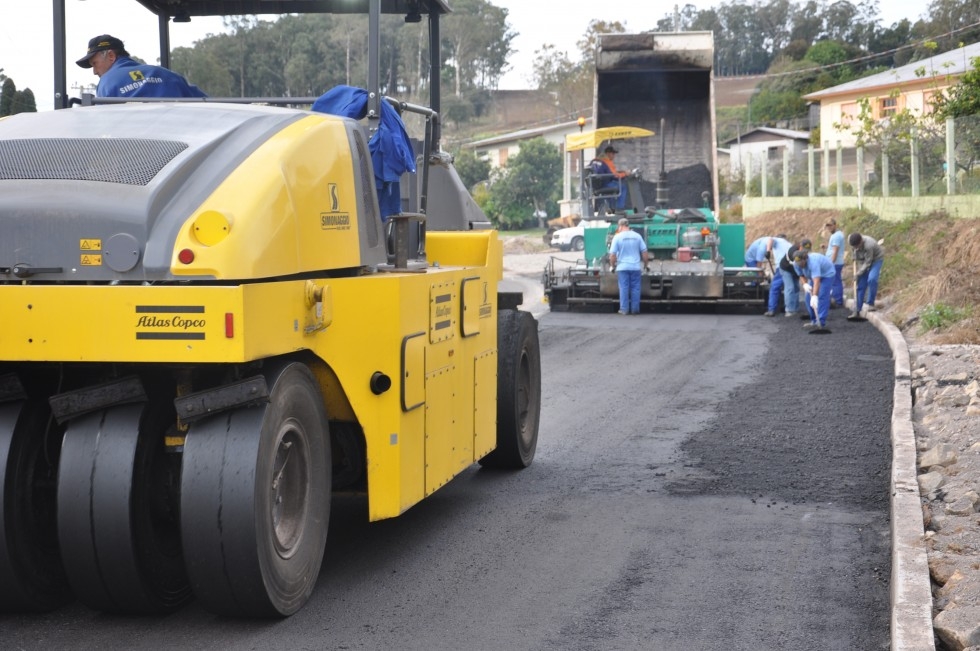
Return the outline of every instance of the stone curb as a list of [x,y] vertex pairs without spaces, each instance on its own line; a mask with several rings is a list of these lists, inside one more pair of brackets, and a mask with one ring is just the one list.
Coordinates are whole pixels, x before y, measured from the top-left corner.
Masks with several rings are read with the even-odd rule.
[[932,618],[932,597],[921,502],[917,477],[917,456],[912,416],[911,371],[908,347],[899,329],[877,313],[868,313],[869,320],[885,337],[893,354],[895,379],[891,433],[893,452],[891,475],[891,535],[892,539],[890,648],[894,651],[935,651],[935,640]]

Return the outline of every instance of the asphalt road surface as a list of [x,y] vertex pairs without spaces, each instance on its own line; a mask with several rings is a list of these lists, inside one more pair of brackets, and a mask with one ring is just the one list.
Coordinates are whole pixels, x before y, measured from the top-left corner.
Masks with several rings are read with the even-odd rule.
[[101,615],[76,604],[43,616],[0,615],[0,649],[454,649],[601,650],[871,650],[888,648],[888,483],[892,361],[886,344],[870,324],[849,324],[834,310],[831,336],[807,336],[798,320],[739,314],[542,314],[540,327],[544,384],[540,439],[535,463],[523,472],[494,472],[474,467],[397,519],[367,524],[365,499],[349,496],[334,501],[325,565],[310,603],[291,619],[273,621],[239,621],[215,617],[194,604],[167,618],[129,618]]

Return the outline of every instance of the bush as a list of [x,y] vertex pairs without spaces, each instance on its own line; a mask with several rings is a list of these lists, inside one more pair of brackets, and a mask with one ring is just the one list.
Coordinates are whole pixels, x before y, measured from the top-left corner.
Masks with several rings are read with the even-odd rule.
[[947,327],[970,316],[970,312],[969,308],[956,308],[943,303],[934,303],[926,306],[919,315],[920,319],[920,327],[923,332],[942,329]]

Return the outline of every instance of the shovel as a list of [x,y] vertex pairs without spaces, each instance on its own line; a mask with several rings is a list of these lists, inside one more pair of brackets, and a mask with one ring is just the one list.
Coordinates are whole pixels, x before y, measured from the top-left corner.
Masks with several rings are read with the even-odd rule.
[[[858,291],[857,290],[858,286],[856,261],[852,261],[852,274],[855,307],[857,304]],[[846,320],[853,322],[867,322],[866,318],[861,316],[860,312],[856,311],[851,315],[847,316]]]

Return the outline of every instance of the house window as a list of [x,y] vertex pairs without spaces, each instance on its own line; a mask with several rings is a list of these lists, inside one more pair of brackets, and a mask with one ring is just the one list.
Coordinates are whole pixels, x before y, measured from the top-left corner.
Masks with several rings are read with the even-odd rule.
[[844,127],[848,127],[852,124],[856,122],[859,114],[858,104],[855,101],[841,104],[841,123]]
[[898,110],[898,99],[895,97],[888,97],[884,98],[880,98],[879,108],[880,106],[879,117],[882,118],[893,116]]

